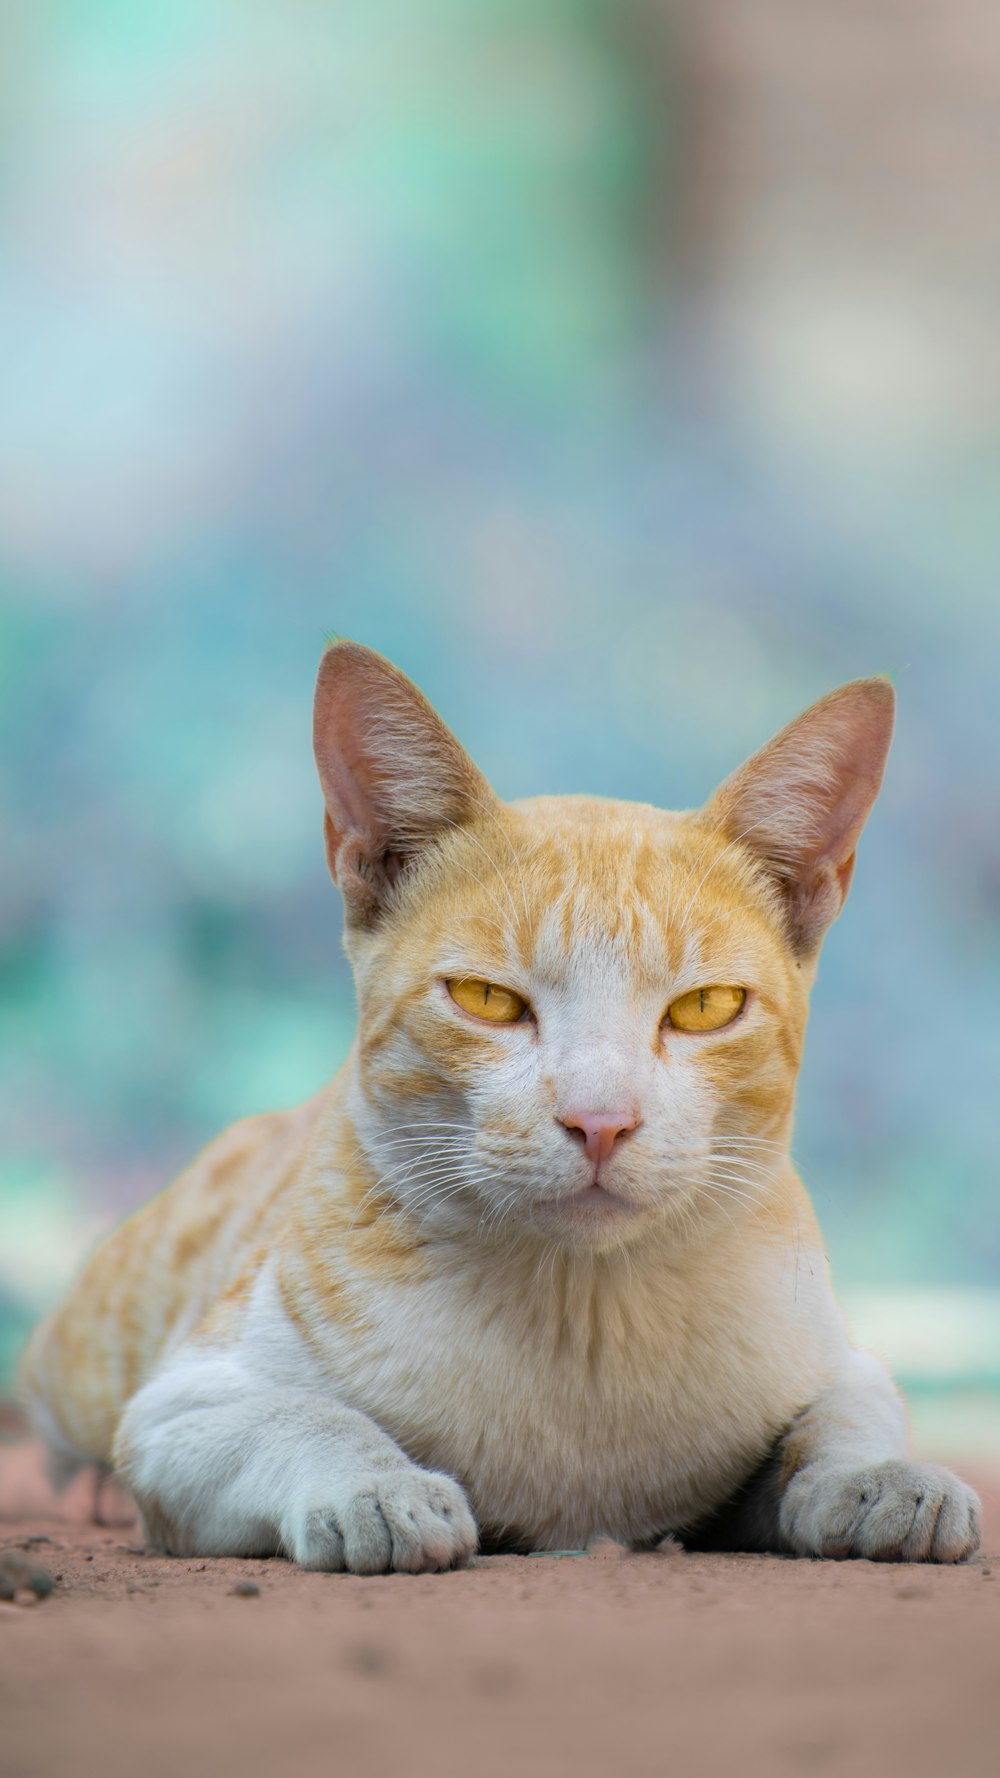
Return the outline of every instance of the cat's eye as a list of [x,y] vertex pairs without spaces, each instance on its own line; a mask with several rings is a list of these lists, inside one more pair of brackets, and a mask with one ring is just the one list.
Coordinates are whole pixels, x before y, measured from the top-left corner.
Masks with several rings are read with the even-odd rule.
[[449,979],[446,984],[451,998],[465,1011],[487,1022],[498,1024],[512,1024],[521,1020],[528,1010],[526,1001],[512,990],[479,978],[462,977]]
[[687,992],[668,1006],[665,1022],[680,1030],[690,1032],[702,1032],[720,1029],[733,1021],[745,1003],[747,990],[737,986],[712,985]]

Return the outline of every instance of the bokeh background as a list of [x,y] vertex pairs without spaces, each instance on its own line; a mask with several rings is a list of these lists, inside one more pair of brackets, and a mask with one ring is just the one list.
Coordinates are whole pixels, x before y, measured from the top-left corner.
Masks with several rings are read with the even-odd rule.
[[0,949],[0,1387],[9,1386],[18,1342],[100,1233],[147,1196],[226,1120],[312,1093],[346,1052],[354,1017],[335,894],[325,877],[308,734],[312,675],[326,636],[345,633],[385,650],[420,682],[503,794],[587,790],[688,806],[813,697],[851,675],[889,672],[901,697],[898,739],[846,913],[827,943],[802,1084],[796,1147],[854,1323],[904,1374],[925,1448],[1000,1449],[1000,1189],[998,1183],[1000,504],[1000,16],[987,0],[682,0],[149,0],[42,0],[4,10],[0,51],[0,562]]

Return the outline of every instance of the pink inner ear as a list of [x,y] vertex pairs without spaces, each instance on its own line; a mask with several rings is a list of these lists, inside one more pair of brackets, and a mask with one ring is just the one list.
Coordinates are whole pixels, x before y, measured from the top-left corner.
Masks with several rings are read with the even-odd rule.
[[495,802],[489,786],[422,694],[401,672],[374,652],[352,643],[339,643],[327,651],[319,668],[314,713],[314,748],[327,811],[327,850],[332,872],[346,896],[363,883],[365,904],[380,901],[400,874],[402,861],[418,852],[445,828],[461,823]]
[[858,681],[838,689],[811,707],[734,773],[710,802],[707,812],[769,869],[785,895],[795,944],[803,949],[816,944],[842,904],[850,885],[858,840],[880,786],[892,730],[894,698],[886,680]]
[[390,850],[394,834],[405,821],[408,794],[413,797],[414,764],[419,760],[423,734],[438,721],[417,690],[398,671],[371,651],[343,643],[328,651],[321,664],[316,691],[314,726],[315,753],[329,819],[338,838],[351,833],[370,839],[373,849]]
[[337,746],[317,755],[321,781],[329,814],[339,835],[352,831],[369,835],[375,840],[381,837],[383,818],[378,796],[378,782],[371,760],[361,744],[353,700],[347,699],[339,713]]

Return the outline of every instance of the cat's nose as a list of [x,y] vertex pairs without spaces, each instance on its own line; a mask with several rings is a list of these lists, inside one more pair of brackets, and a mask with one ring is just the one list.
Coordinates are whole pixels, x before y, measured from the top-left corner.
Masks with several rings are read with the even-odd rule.
[[585,1152],[588,1159],[601,1165],[608,1157],[618,1136],[635,1128],[640,1121],[636,1113],[629,1111],[618,1111],[600,1112],[571,1110],[562,1114],[560,1120],[570,1131],[578,1131],[583,1135]]

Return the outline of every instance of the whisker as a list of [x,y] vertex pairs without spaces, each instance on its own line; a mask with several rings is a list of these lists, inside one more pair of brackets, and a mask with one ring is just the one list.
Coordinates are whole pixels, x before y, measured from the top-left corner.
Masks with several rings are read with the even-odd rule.
[[732,1202],[758,1210],[761,1206],[761,1200],[753,1194],[746,1191],[740,1187],[724,1181],[714,1179],[703,1182],[702,1189],[710,1195],[724,1196]]
[[722,1154],[713,1158],[721,1162],[734,1171],[740,1170],[749,1178],[753,1178],[769,1184],[774,1182],[776,1177],[775,1169],[750,1159],[729,1154]]
[[371,1140],[379,1141],[388,1136],[393,1136],[399,1133],[415,1133],[440,1130],[472,1132],[473,1125],[453,1120],[431,1120],[423,1118],[386,1126]]
[[734,1131],[730,1132],[720,1128],[713,1133],[711,1140],[713,1144],[723,1142],[751,1146],[762,1146],[778,1149],[783,1153],[787,1152],[787,1142],[785,1138],[762,1137],[742,1132]]
[[759,1188],[761,1184],[770,1185],[773,1181],[773,1176],[766,1172],[760,1172],[732,1161],[725,1156],[711,1164],[707,1167],[707,1176],[712,1177],[730,1178],[738,1180],[750,1188]]
[[724,1193],[732,1199],[760,1209],[764,1207],[766,1201],[761,1195],[759,1191],[748,1185],[746,1181],[727,1175],[714,1175],[702,1182],[702,1189]]
[[468,1145],[465,1139],[458,1136],[446,1137],[438,1135],[424,1138],[415,1136],[395,1138],[388,1142],[373,1145],[387,1152],[410,1148],[415,1148],[423,1152],[457,1153],[467,1149]]

